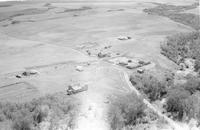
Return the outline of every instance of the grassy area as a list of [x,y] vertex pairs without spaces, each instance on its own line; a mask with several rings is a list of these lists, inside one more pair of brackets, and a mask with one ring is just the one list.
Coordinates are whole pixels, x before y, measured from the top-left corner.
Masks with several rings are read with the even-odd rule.
[[37,99],[32,100],[31,102],[21,103],[0,103],[0,127],[1,129],[10,130],[30,130],[49,129],[59,129],[61,126],[67,128],[65,129],[72,128],[73,128],[75,124],[74,123],[78,109],[77,104],[78,102],[71,99],[63,94],[57,94],[53,95],[48,95],[44,97]]
[[[31,8],[20,10],[14,12],[10,12],[2,13],[0,17],[0,22],[7,20],[11,20],[16,17],[30,15],[44,14],[48,12],[50,10],[56,8],[60,8],[58,7],[51,6],[51,4],[46,4],[46,5],[36,8]],[[68,8],[64,9],[64,11],[62,12],[56,12],[58,13],[62,13],[75,12],[84,11],[92,9],[91,7],[83,6],[84,7],[70,9]],[[0,7],[3,7],[7,5],[5,5],[0,5]]]
[[10,20],[14,18],[19,16],[32,15],[42,14],[48,11],[50,9],[46,8],[28,8],[30,9],[26,9],[13,12],[2,13],[0,17],[0,22],[7,20]]
[[93,8],[90,7],[84,6],[80,8],[70,9],[66,9],[61,13],[72,12],[84,11],[89,10]]
[[155,3],[157,6],[153,8],[148,9],[144,9],[143,11],[149,14],[154,15],[164,16],[167,17],[176,22],[178,22],[191,27],[195,29],[195,30],[199,30],[200,28],[200,19],[199,15],[197,15],[190,13],[183,13],[183,11],[193,9],[198,7],[199,3],[195,3],[191,5],[185,6],[177,6],[173,5],[161,4]]

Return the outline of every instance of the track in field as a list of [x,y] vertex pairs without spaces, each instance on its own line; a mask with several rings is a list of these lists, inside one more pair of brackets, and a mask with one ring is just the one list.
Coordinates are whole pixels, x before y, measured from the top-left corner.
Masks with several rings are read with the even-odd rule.
[[39,92],[35,87],[30,84],[26,82],[16,82],[18,83],[8,84],[10,85],[5,85],[0,87],[0,101],[16,101],[18,102],[27,101],[39,96]]

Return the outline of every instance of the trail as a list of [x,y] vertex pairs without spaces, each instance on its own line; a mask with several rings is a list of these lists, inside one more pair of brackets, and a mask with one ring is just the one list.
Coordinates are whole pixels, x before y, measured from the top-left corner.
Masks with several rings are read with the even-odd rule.
[[[92,81],[87,83],[89,86],[87,93],[84,93],[84,94],[81,100],[82,100],[82,104],[80,109],[80,113],[77,122],[77,128],[74,130],[109,130],[109,126],[106,120],[106,119],[105,115],[107,114],[106,111],[106,106],[104,102],[105,100],[105,96],[104,92],[100,91],[95,91],[91,88],[94,87],[98,87],[98,73],[100,69],[101,68],[95,68],[94,73],[93,71],[89,74],[93,79]],[[85,77],[88,76],[88,75],[85,75]]]
[[83,99],[83,106],[81,108],[80,114],[78,118],[77,124],[78,128],[74,130],[110,130],[108,129],[108,125],[107,123],[103,117],[104,113],[104,107],[102,107],[101,103],[100,103],[92,98],[93,97],[88,96],[87,97]]

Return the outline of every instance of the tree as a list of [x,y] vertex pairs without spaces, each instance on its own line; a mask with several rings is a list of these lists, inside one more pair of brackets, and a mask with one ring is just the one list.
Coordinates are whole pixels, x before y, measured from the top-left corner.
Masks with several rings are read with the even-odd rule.
[[173,116],[174,117],[180,120],[182,120],[182,119],[184,115],[184,109],[185,105],[184,100],[188,98],[190,96],[190,92],[186,91],[184,88],[177,86],[169,90],[167,98],[167,104],[166,102],[167,107],[166,105],[167,112],[171,112]]
[[186,90],[190,92],[192,94],[193,94],[198,91],[200,91],[200,79],[196,77],[191,77],[190,80],[189,78],[185,84],[184,83],[182,87]]
[[200,92],[196,92],[196,93],[192,95],[187,99],[185,101],[185,105],[184,110],[186,114],[189,119],[193,118],[196,119],[200,124]]
[[162,83],[159,81],[154,77],[148,74],[143,74],[145,75],[132,75],[130,78],[131,83],[136,86],[138,90],[139,90],[143,93],[152,101],[154,101],[162,98],[166,93],[166,88],[165,83]]
[[111,128],[114,130],[120,130],[125,127],[128,126],[135,125],[139,123],[145,116],[145,111],[146,107],[141,98],[137,97],[138,96],[133,93],[132,93],[125,95],[118,98],[117,99],[117,100],[113,102],[109,110],[109,117]]

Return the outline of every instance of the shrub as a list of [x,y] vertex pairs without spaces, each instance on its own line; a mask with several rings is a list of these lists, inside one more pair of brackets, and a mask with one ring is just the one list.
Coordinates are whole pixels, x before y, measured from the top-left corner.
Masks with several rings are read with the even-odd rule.
[[150,75],[146,74],[142,75],[132,75],[130,78],[131,83],[136,86],[138,90],[139,90],[147,96],[150,100],[150,101],[154,101],[162,98],[166,93],[166,88],[164,83],[162,83],[159,81],[154,77]]
[[195,66],[194,64],[195,71],[199,72],[200,68],[200,58],[197,58],[195,61]]
[[170,90],[169,90],[168,94],[167,103],[167,112],[171,112],[174,118],[181,120],[182,120],[182,119],[184,115],[184,106],[185,108],[184,100],[188,98],[190,95],[190,93],[183,88],[179,87],[175,87],[177,88],[174,88]]
[[140,123],[145,116],[145,111],[146,107],[141,99],[142,98],[137,97],[135,94],[131,93],[130,94],[120,97],[114,102],[112,104],[109,111],[109,120],[112,130],[120,130],[125,127],[138,124],[139,123]]
[[16,130],[32,130],[33,128],[33,124],[30,118],[27,118],[21,117],[19,118],[13,122],[13,129]]
[[185,105],[184,110],[186,114],[189,119],[193,118],[196,119],[200,124],[200,92],[198,92],[194,94],[189,97],[189,98],[185,100]]
[[185,84],[183,84],[184,89],[190,92],[190,94],[194,94],[195,92],[200,91],[200,79],[195,77],[191,77],[190,80],[189,78]]
[[167,101],[166,108],[169,113],[170,111],[172,115],[175,119],[182,120],[194,118],[198,120],[200,123],[200,79],[196,78],[190,78],[185,84],[177,86],[175,86],[168,91]]

